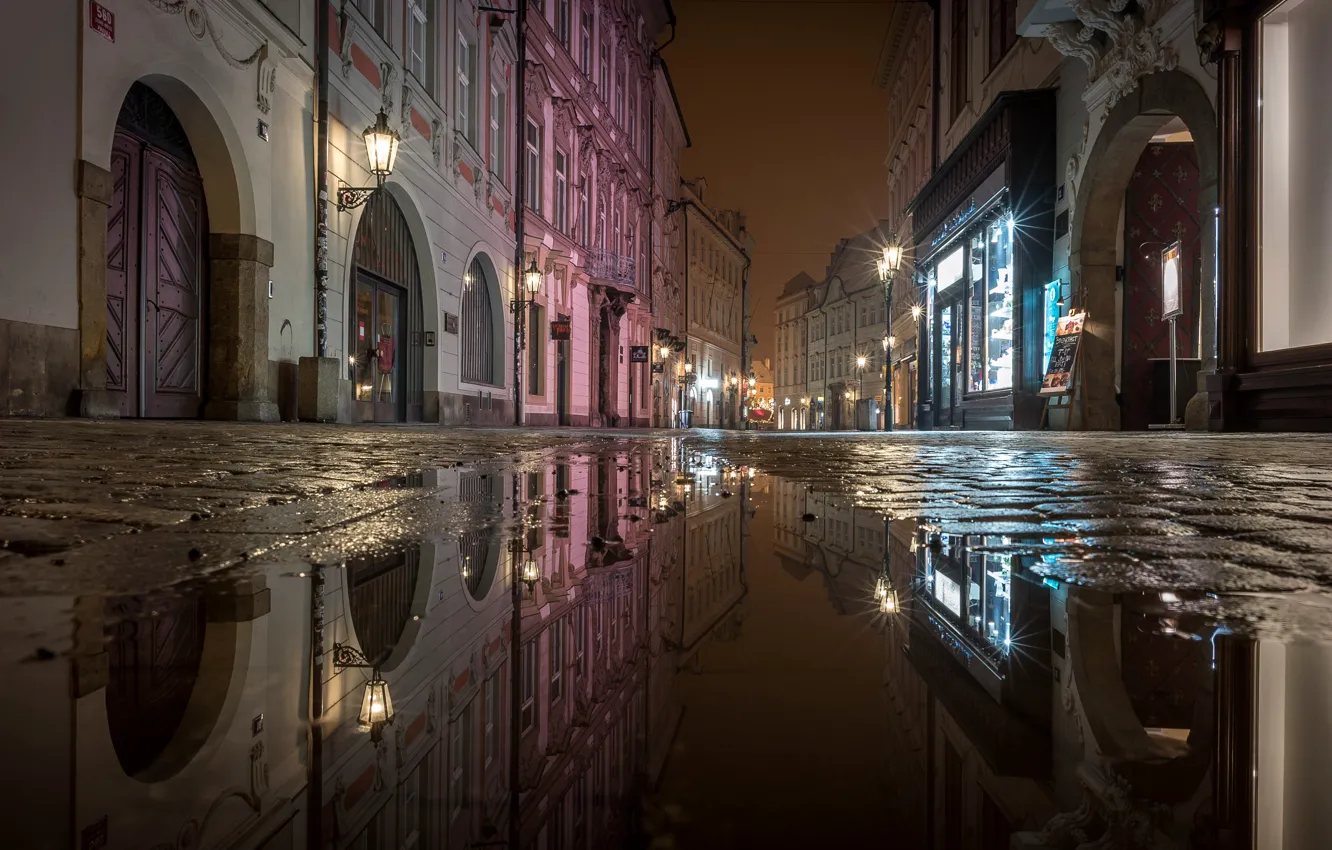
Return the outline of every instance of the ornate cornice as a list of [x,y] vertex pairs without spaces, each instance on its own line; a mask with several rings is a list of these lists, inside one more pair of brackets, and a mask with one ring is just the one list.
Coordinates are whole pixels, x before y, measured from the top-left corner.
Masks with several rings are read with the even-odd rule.
[[1088,81],[1083,101],[1098,99],[1100,85],[1106,85],[1106,109],[1111,108],[1123,97],[1134,90],[1143,75],[1177,68],[1178,56],[1173,46],[1163,38],[1158,26],[1164,14],[1178,0],[1069,0],[1069,7],[1077,17],[1077,21],[1062,21],[1046,25],[1043,35],[1061,54],[1082,60],[1088,69]]

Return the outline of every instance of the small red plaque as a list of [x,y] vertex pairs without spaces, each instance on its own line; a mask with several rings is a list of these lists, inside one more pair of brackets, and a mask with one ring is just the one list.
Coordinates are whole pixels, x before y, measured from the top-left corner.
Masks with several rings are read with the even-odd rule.
[[94,0],[90,0],[89,13],[89,27],[113,43],[115,39],[115,17],[113,12]]

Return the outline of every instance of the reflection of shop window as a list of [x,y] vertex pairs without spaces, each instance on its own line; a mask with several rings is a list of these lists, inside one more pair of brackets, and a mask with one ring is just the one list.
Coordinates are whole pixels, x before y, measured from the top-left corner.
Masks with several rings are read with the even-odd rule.
[[979,648],[985,649],[993,658],[1007,653],[1011,639],[1011,598],[1012,558],[1008,555],[995,554],[976,550],[1007,544],[1010,539],[1001,537],[958,538],[945,537],[943,551],[928,554],[925,562],[924,583],[930,597],[951,615],[951,619]]
[[1332,72],[1332,54],[1325,48],[1332,35],[1332,4],[1315,0],[1287,0],[1259,19],[1259,46],[1259,212],[1259,349],[1269,351],[1332,342],[1332,298],[1328,295],[1326,234],[1332,226],[1332,185],[1326,178],[1325,123],[1327,79]]

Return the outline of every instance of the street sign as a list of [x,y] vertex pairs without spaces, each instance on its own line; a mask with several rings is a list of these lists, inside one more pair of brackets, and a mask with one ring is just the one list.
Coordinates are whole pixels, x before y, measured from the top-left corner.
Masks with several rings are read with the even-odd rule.
[[665,363],[663,362],[652,363],[652,374],[665,374]]
[[649,362],[649,346],[630,346],[630,363],[645,363]]
[[89,11],[89,27],[112,43],[115,41],[115,17],[113,12],[94,0],[90,0]]
[[555,320],[550,322],[550,336],[552,341],[567,341],[571,339],[571,322],[568,320]]

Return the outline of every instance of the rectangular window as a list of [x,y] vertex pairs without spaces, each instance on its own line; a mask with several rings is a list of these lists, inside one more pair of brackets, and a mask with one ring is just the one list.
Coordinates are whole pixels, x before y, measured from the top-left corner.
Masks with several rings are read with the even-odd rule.
[[356,7],[380,35],[387,36],[388,30],[388,9],[390,0],[355,0]]
[[613,236],[613,240],[610,250],[617,254],[621,254],[622,250],[621,235],[622,219],[620,207],[616,206],[613,213],[613,223],[614,227]]
[[950,36],[950,73],[949,80],[951,117],[956,118],[966,106],[969,92],[969,70],[968,53],[970,41],[969,34],[967,2],[954,2],[950,7],[952,18]]
[[429,92],[433,92],[434,63],[432,61],[434,42],[433,30],[434,18],[432,6],[434,0],[407,0],[406,64],[408,72]]
[[568,162],[567,155],[558,148],[555,153],[554,219],[553,224],[559,232],[568,234]]
[[626,88],[625,71],[622,63],[616,70],[615,91],[615,117],[617,122],[622,128],[626,126],[625,122],[626,114]]
[[500,757],[501,753],[500,747],[501,692],[499,672],[486,679],[484,689],[484,702],[485,722],[483,746],[485,763],[487,767]]
[[535,700],[537,685],[537,648],[535,640],[530,640],[522,647],[520,733],[525,735],[535,727],[537,715]]
[[988,228],[985,250],[985,282],[987,306],[986,390],[1010,389],[1013,384],[1014,300],[1012,267],[1013,247],[1013,219],[1006,216]]
[[579,189],[579,223],[581,234],[580,242],[585,247],[591,247],[591,231],[592,223],[590,211],[590,203],[586,177]]
[[586,672],[585,664],[586,660],[585,652],[586,648],[586,605],[582,605],[575,612],[573,616],[574,638],[574,675],[575,681]]
[[532,396],[539,396],[543,394],[544,361],[543,326],[544,311],[541,305],[533,303],[529,308],[528,335],[528,394]]
[[529,119],[527,123],[526,138],[525,186],[527,206],[537,213],[542,211],[541,196],[542,183],[541,176],[541,163],[542,129],[540,125]]
[[564,649],[565,635],[565,625],[562,618],[553,624],[550,630],[550,671],[549,675],[550,699],[552,704],[557,702],[563,697],[563,674],[565,659]]
[[638,102],[638,96],[637,87],[633,86],[629,95],[627,107],[628,111],[627,116],[627,122],[625,126],[627,137],[631,148],[637,150]]
[[425,759],[416,767],[401,785],[399,794],[402,816],[401,829],[402,847],[407,848],[427,847],[424,834],[429,822],[428,795],[426,787],[426,767],[429,763],[429,759]]
[[498,84],[492,84],[490,98],[489,132],[490,136],[490,172],[499,178],[501,183],[507,185],[507,92]]
[[459,32],[457,42],[456,95],[456,129],[475,149],[477,142],[475,91],[476,67],[476,47],[463,32]]
[[992,70],[1000,63],[1017,41],[1016,26],[1017,0],[989,0],[989,68]]
[[[1326,46],[1332,33],[1332,6],[1312,0],[1286,0],[1259,19],[1258,37],[1258,209],[1258,347],[1261,352],[1332,343],[1332,289],[1327,282],[1327,234],[1332,226],[1332,183],[1327,180],[1325,123],[1328,72],[1332,72],[1332,53]],[[1200,223],[1205,228],[1219,227],[1216,217]],[[1184,279],[1188,280],[1191,263],[1185,262]]]
[[600,46],[600,61],[598,79],[598,91],[603,101],[609,104],[611,95],[610,88],[610,61],[611,49],[609,40],[603,39]]
[[572,0],[557,0],[555,10],[555,29],[558,40],[565,50],[572,55],[571,46],[571,6]]
[[450,727],[449,769],[450,773],[449,802],[451,817],[456,819],[468,805],[468,796],[470,792],[470,760],[472,731],[470,727],[472,722],[471,707],[470,702]]
[[594,21],[591,3],[585,0],[580,19],[580,39],[579,66],[582,73],[590,79],[592,68],[592,60]]

